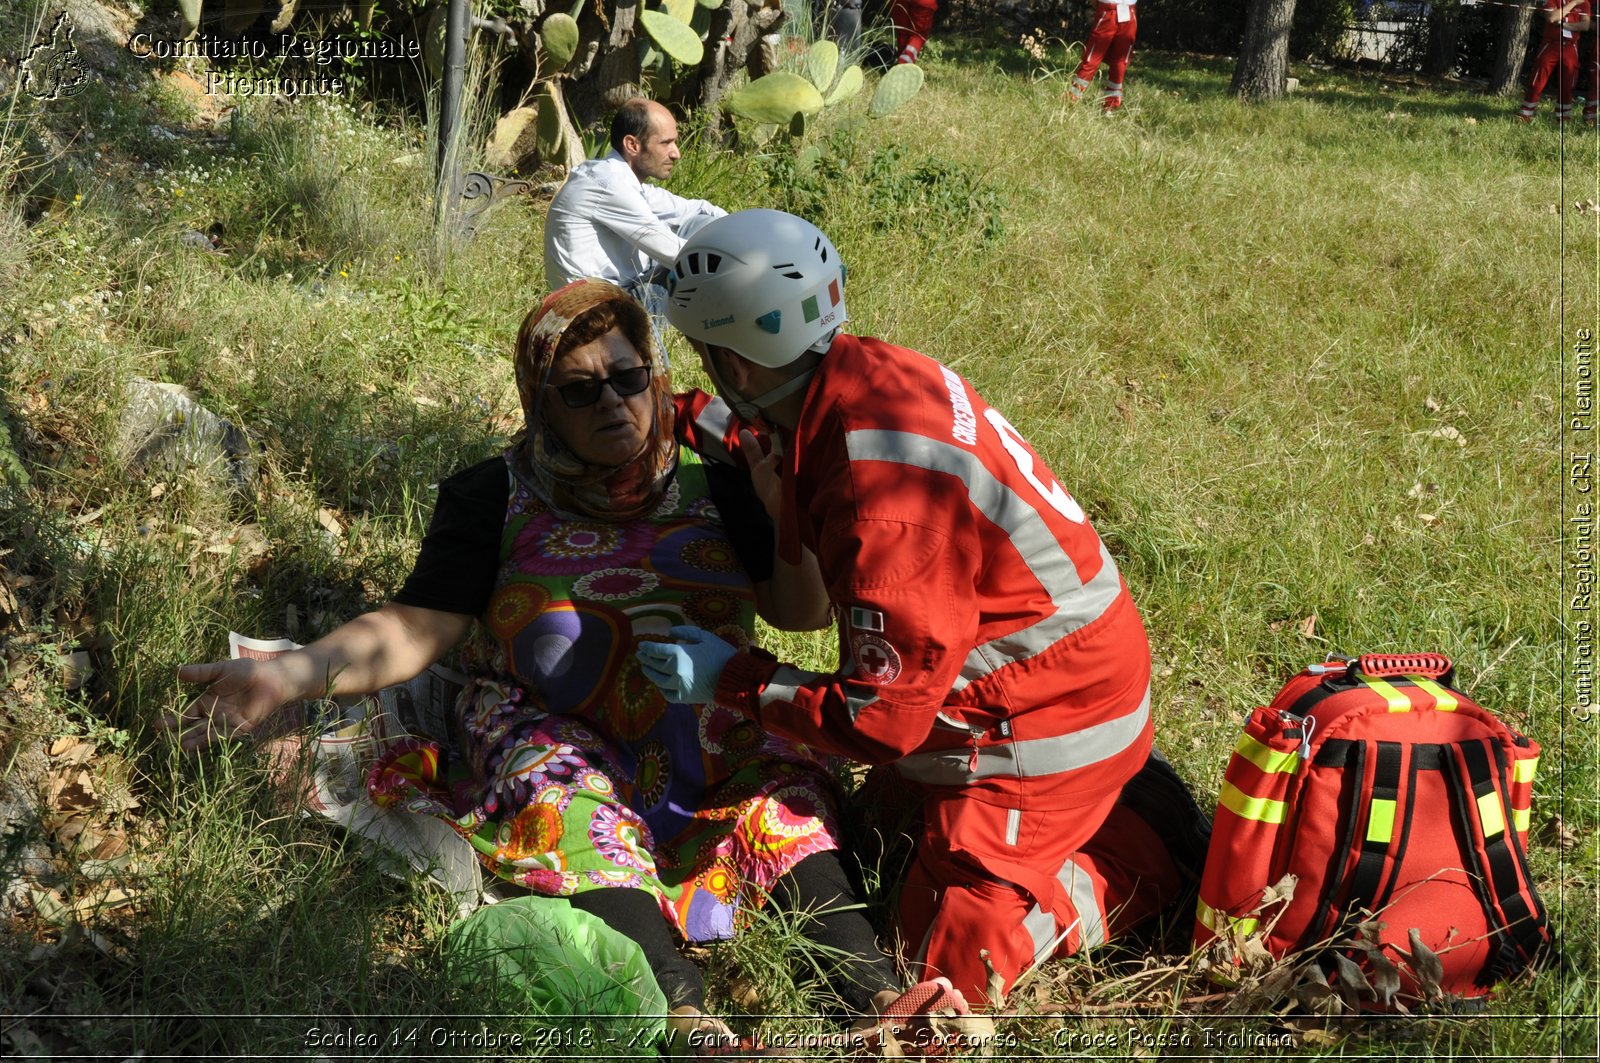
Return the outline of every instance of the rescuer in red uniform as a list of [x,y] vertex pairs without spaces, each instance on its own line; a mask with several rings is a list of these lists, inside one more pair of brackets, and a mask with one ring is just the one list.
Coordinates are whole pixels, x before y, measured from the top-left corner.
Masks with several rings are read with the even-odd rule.
[[1100,0],[1097,4],[1097,21],[1086,42],[1084,56],[1068,90],[1068,97],[1076,103],[1088,89],[1102,62],[1106,62],[1108,79],[1103,107],[1108,114],[1121,108],[1125,74],[1137,31],[1136,0]]
[[812,553],[839,627],[840,669],[820,674],[779,662],[759,650],[741,652],[697,627],[673,628],[677,643],[643,643],[638,654],[652,680],[687,702],[715,701],[801,743],[892,770],[895,788],[921,800],[921,829],[915,862],[902,888],[897,917],[905,953],[921,978],[946,977],[973,1002],[985,999],[984,949],[1008,987],[1029,964],[1106,940],[1173,901],[1203,856],[1205,825],[1186,788],[1152,750],[1149,649],[1142,620],[1112,558],[1080,508],[1011,423],[952,370],[917,352],[845,333],[844,271],[834,246],[814,225],[782,212],[751,209],[708,224],[684,246],[670,275],[669,318],[694,344],[721,395],[747,420],[765,422],[781,442],[780,550],[794,562]]
[[1538,51],[1535,56],[1528,93],[1518,113],[1519,121],[1531,122],[1538,102],[1552,74],[1556,75],[1557,99],[1556,122],[1567,122],[1570,118],[1579,65],[1578,38],[1591,24],[1589,0],[1546,0],[1545,7],[1546,22]]
[[934,18],[938,8],[937,0],[890,0],[890,18],[896,32],[897,64],[918,63],[921,51],[932,31]]

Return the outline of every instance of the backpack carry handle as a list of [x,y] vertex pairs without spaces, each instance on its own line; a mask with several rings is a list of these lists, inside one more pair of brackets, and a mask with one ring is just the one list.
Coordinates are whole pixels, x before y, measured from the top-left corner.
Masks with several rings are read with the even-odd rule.
[[1363,654],[1350,665],[1351,674],[1358,672],[1372,678],[1418,675],[1434,679],[1446,679],[1446,685],[1453,668],[1451,660],[1443,654],[1433,653],[1414,654]]

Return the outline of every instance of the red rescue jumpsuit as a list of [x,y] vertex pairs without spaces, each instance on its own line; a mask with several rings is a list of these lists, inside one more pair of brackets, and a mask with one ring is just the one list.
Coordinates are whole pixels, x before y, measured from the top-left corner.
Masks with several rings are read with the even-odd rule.
[[938,8],[937,0],[892,0],[890,7],[890,18],[896,32],[896,46],[899,51],[897,63],[916,63],[923,47],[932,30],[933,20]]
[[1097,21],[1086,42],[1084,56],[1073,82],[1074,99],[1086,91],[1103,61],[1109,64],[1105,103],[1106,110],[1114,110],[1121,106],[1124,77],[1137,32],[1136,0],[1120,0],[1113,2],[1101,1],[1097,6]]
[[754,719],[765,729],[861,762],[891,766],[899,788],[920,797],[923,823],[914,866],[903,888],[897,912],[904,944],[923,977],[946,975],[975,1003],[985,998],[984,948],[1009,986],[1028,965],[1099,941],[1164,907],[1182,883],[1165,845],[1145,822],[1114,801],[1151,751],[1150,655],[1143,623],[1110,555],[1076,503],[1012,426],[954,372],[919,353],[870,339],[839,335],[814,376],[784,462],[785,512],[781,548],[793,560],[802,544],[815,552],[838,620],[841,668],[825,675],[782,664],[757,650],[734,655],[721,675],[715,700]]
[[[1590,15],[1589,0],[1580,0],[1558,23],[1545,22],[1539,50],[1536,54],[1528,92],[1518,116],[1525,121],[1531,120],[1539,100],[1552,74],[1556,74],[1557,96],[1556,121],[1563,122],[1569,120],[1578,71],[1578,31],[1569,27]],[[1562,0],[1546,0],[1544,11],[1559,11],[1564,5]]]

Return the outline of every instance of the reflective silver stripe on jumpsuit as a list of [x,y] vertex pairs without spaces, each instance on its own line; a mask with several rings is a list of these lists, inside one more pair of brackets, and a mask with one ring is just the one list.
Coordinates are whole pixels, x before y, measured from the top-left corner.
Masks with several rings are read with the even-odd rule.
[[1082,768],[1112,757],[1128,748],[1141,734],[1149,718],[1151,695],[1148,686],[1136,710],[1122,716],[1062,735],[978,747],[975,754],[971,746],[909,755],[896,762],[896,770],[904,777],[920,783],[936,785],[959,785],[994,776],[1037,778]]
[[951,690],[955,692],[1011,663],[1031,658],[1100,617],[1121,594],[1121,579],[1108,550],[1100,543],[1100,570],[1086,584],[1080,579],[1077,568],[1037,510],[992,475],[977,456],[958,446],[911,433],[882,430],[860,430],[847,433],[846,444],[850,460],[874,460],[903,464],[955,476],[963,481],[973,504],[990,522],[1003,529],[1036,580],[1050,596],[1056,610],[1036,623],[973,648]]
[[[1090,947],[1101,944],[1106,940],[1104,915],[1096,898],[1091,876],[1069,858],[1064,863],[1056,879],[1067,892],[1078,915],[1079,947]],[[1035,904],[1023,919],[1023,925],[1030,935],[1034,946],[1034,963],[1040,963],[1052,957],[1059,946],[1059,939],[1063,940],[1054,915]]]

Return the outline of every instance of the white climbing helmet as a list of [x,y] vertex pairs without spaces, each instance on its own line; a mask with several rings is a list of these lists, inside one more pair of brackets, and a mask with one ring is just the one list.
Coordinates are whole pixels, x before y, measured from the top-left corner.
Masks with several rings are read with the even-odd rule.
[[845,271],[835,247],[826,235],[806,220],[778,210],[750,209],[719,218],[701,227],[683,246],[669,275],[667,315],[672,324],[690,338],[732,350],[754,363],[774,369],[790,364],[815,345],[831,337],[847,319],[843,295]]

